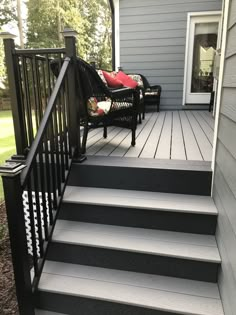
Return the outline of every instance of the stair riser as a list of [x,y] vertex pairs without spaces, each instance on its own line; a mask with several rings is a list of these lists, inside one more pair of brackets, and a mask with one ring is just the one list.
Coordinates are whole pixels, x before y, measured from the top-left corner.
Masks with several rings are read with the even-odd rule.
[[210,195],[211,191],[211,185],[212,173],[209,171],[199,171],[168,169],[141,168],[105,166],[82,165],[73,166],[73,170],[70,175],[68,184],[72,186],[80,186],[102,188],[124,189],[129,190],[135,190],[159,192],[174,193],[201,195]]
[[70,244],[56,242],[52,242],[50,245],[47,259],[50,260],[76,264],[86,265],[114,269],[138,272],[150,274],[162,275],[209,282],[217,282],[217,276],[218,264],[214,263],[164,256],[160,256],[127,251],[108,249]]
[[102,224],[113,225],[142,228],[174,231],[190,233],[214,235],[216,226],[217,217],[213,215],[183,213],[179,212],[163,211],[140,209],[134,209],[126,208],[91,205],[67,203],[63,203],[59,215],[59,219]]
[[37,307],[51,311],[63,313],[70,315],[125,315],[123,314],[136,315],[178,315],[180,314],[148,309],[135,306],[128,305],[115,303],[107,301],[98,300],[76,296],[67,295],[41,291],[38,291],[36,295],[36,301]]

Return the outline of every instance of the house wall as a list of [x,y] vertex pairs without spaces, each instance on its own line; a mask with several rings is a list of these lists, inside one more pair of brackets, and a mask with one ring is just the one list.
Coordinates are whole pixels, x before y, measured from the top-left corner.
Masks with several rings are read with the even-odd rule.
[[222,89],[219,119],[217,145],[216,155],[215,174],[213,189],[213,197],[219,212],[217,232],[217,239],[222,259],[222,267],[219,274],[219,285],[225,311],[225,315],[235,315],[236,305],[236,215],[236,39],[236,0],[230,0],[229,14],[227,30],[227,36],[225,62]]
[[182,109],[184,69],[187,20],[187,12],[214,11],[221,10],[222,4],[222,0],[147,0],[120,0],[119,6],[120,18],[120,64],[125,71],[141,73],[147,77],[151,84],[160,84],[163,89],[161,101],[161,109]]

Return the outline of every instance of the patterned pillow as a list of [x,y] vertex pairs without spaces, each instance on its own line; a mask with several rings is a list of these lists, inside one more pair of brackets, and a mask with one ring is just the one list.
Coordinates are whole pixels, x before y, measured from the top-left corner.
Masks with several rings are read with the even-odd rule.
[[108,84],[103,74],[103,71],[101,70],[96,70],[101,79],[106,86],[108,86]]
[[105,78],[109,87],[115,88],[119,88],[124,86],[123,85],[122,82],[118,79],[115,77],[113,72],[109,73],[105,71],[102,71]]
[[133,89],[135,89],[138,85],[139,84],[130,77],[122,71],[119,71],[116,76],[116,78],[120,80],[122,82],[124,86],[129,87]]
[[94,97],[90,97],[87,102],[88,115],[89,114],[91,116],[103,116],[105,113],[103,109],[101,108],[99,108],[97,99]]
[[139,86],[143,88],[144,86],[143,81],[141,76],[137,74],[129,74],[128,76],[138,83],[138,87]]

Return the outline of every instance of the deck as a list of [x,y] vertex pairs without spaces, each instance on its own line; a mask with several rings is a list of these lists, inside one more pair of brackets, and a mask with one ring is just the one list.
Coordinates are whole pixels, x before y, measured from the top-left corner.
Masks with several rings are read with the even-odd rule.
[[178,160],[203,161],[211,161],[212,157],[213,138],[214,130],[214,120],[211,113],[207,111],[163,111],[159,113],[146,113],[146,119],[140,124],[138,124],[136,134],[136,147],[130,145],[131,139],[130,130],[112,126],[108,128],[108,136],[105,140],[102,135],[103,131],[102,128],[90,130],[88,137],[86,155],[126,157]]

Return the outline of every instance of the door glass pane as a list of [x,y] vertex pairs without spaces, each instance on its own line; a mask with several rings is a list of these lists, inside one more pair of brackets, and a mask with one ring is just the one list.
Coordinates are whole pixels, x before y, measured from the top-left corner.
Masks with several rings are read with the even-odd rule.
[[194,93],[208,93],[212,91],[213,85],[213,64],[217,42],[218,27],[218,23],[214,22],[215,23],[196,23],[195,26],[194,40],[193,61],[192,73],[191,92]]

